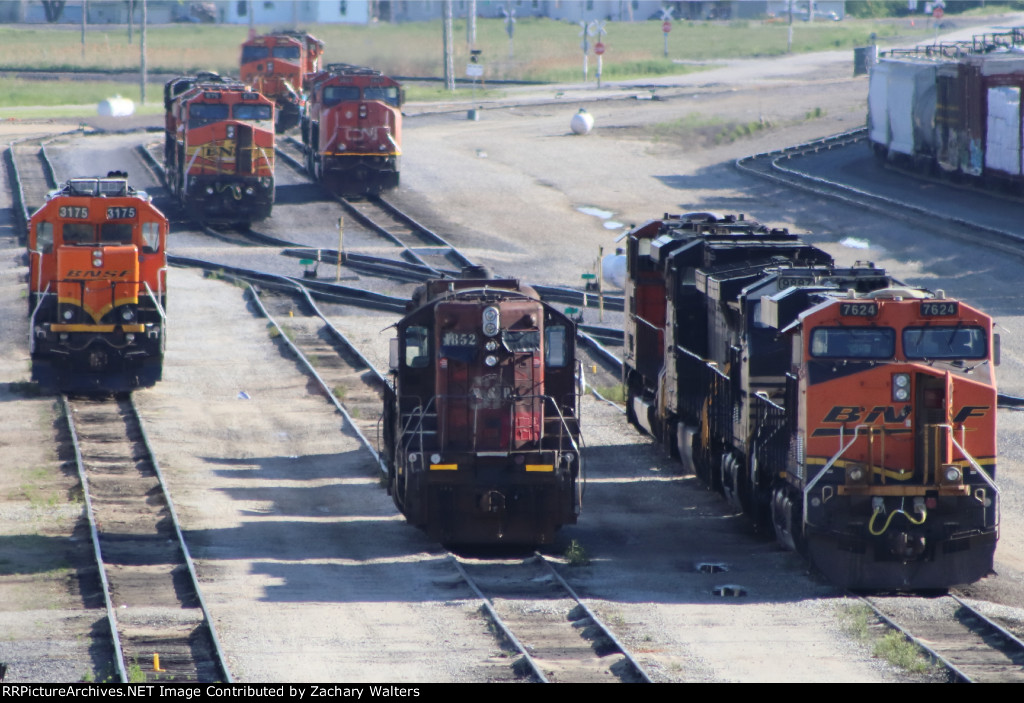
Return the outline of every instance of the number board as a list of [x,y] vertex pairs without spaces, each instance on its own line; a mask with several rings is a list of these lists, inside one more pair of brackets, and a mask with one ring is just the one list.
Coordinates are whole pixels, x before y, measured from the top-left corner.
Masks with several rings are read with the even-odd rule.
[[107,219],[131,219],[136,217],[136,208],[132,207],[108,207],[106,213]]
[[878,313],[878,302],[842,302],[840,305],[840,316],[865,317],[875,317]]
[[797,287],[810,286],[814,284],[814,279],[807,277],[780,277],[778,280],[778,286],[780,290],[783,290],[790,287]]
[[89,211],[88,207],[78,206],[60,206],[59,211],[59,217],[69,219],[87,219],[89,216]]
[[477,343],[477,335],[474,333],[463,333],[451,331],[444,333],[442,339],[442,346],[475,346]]
[[923,317],[935,317],[954,316],[958,315],[958,302],[952,301],[928,301],[920,303],[920,315]]

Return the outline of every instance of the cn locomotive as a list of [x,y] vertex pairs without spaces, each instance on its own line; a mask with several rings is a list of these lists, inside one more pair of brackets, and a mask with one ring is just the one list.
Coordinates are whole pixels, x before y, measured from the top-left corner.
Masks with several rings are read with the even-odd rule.
[[787,547],[800,551],[835,584],[854,589],[932,590],[975,581],[991,572],[998,533],[998,490],[994,482],[997,340],[989,317],[965,303],[905,286],[867,262],[839,269],[827,254],[783,230],[773,230],[740,217],[692,212],[649,222],[628,233],[624,379],[630,421],[657,439],[690,470]]
[[240,65],[240,79],[276,102],[276,132],[281,133],[299,124],[303,102],[303,81],[306,74],[318,72],[324,44],[308,33],[295,31],[277,31],[270,34],[254,37],[243,43]]
[[113,172],[104,177],[72,178],[49,195],[45,204],[30,217],[28,238],[30,342],[33,379],[45,387],[70,392],[119,392],[153,384],[161,379],[166,337],[167,220],[145,192],[130,187],[125,173]]
[[576,523],[581,507],[583,483],[574,322],[539,298],[532,288],[512,279],[494,278],[475,268],[459,277],[430,280],[416,290],[391,344],[392,385],[385,394],[383,421],[383,452],[388,468],[388,491],[407,520],[441,543],[457,545],[538,545],[551,543],[560,526]]
[[978,36],[969,41],[946,43],[890,51],[874,65],[870,73],[867,122],[869,142],[877,157],[888,164],[1024,194],[1024,162],[1022,158],[1022,91],[1024,87],[1024,30],[1017,28],[1007,32]]
[[275,160],[274,101],[241,83],[209,72],[194,76],[179,77],[165,83],[165,145],[164,154],[167,183],[182,209],[192,217],[212,223],[245,225],[270,216],[275,198]]
[[329,64],[321,71],[306,77],[307,95],[301,130],[309,175],[339,195],[373,195],[399,186],[402,136],[402,114],[400,108],[404,101],[404,90],[397,81],[373,69],[346,64]]

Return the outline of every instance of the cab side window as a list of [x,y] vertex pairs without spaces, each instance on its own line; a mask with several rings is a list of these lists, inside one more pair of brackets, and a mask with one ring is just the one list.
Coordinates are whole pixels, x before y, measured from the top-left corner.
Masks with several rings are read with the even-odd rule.
[[146,222],[142,224],[142,233],[144,244],[143,249],[144,253],[156,253],[159,249],[160,234],[159,227],[159,223],[151,222]]
[[410,368],[425,368],[429,365],[430,355],[429,332],[428,328],[419,326],[411,326],[406,329],[405,336],[405,365]]
[[53,252],[53,223],[49,221],[39,221],[36,227],[36,249],[45,254]]
[[555,368],[565,366],[567,358],[566,327],[563,325],[550,325],[545,328],[545,363],[547,367]]

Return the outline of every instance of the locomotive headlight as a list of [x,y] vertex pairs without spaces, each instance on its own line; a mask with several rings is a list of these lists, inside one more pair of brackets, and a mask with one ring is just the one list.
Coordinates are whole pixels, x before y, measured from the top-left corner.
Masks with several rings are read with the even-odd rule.
[[488,355],[485,359],[485,364],[491,367],[495,366],[498,362],[497,356],[492,355]]
[[384,151],[386,147],[384,144],[380,144],[378,147],[379,151]]
[[136,336],[132,333],[128,333],[125,337],[127,342],[130,343],[134,342]]
[[488,307],[483,310],[482,321],[483,333],[487,336],[493,337],[499,332],[499,310],[495,307]]
[[98,267],[96,268],[102,267],[103,263],[103,262],[102,258],[94,258],[92,262],[94,267]]
[[489,340],[484,347],[488,351],[495,351],[498,347],[498,342],[494,340]]
[[846,483],[851,484],[864,483],[869,476],[869,474],[864,465],[860,464],[850,464],[846,470]]
[[910,398],[910,374],[899,373],[892,376],[892,398],[894,401],[905,402]]
[[252,186],[250,186],[246,188],[245,193],[250,196],[254,194],[255,190]]
[[213,195],[214,193],[214,188],[211,186],[207,186],[206,191],[207,195]]
[[944,483],[951,484],[959,484],[962,478],[962,473],[959,467],[955,465],[947,465],[943,467],[942,472]]
[[63,314],[63,318],[66,320],[70,321],[71,320],[73,316],[73,312],[70,310],[65,310]]
[[129,321],[133,319],[134,315],[133,311],[127,308],[122,311],[122,317],[125,321]]
[[432,464],[439,464],[441,461],[441,455],[437,453],[435,453],[431,455],[430,460]]
[[234,138],[235,136],[235,126],[233,125],[228,125],[226,131],[227,137],[230,138]]

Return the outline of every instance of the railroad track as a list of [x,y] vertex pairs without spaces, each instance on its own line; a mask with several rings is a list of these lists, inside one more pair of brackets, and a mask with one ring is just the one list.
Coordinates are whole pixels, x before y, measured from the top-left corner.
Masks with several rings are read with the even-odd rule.
[[382,394],[389,381],[328,318],[317,306],[309,290],[297,282],[282,280],[277,292],[262,292],[250,284],[249,294],[259,310],[277,332],[275,337],[290,350],[305,372],[311,377],[317,388],[335,407],[372,455],[382,474],[386,476],[387,469],[377,452],[376,443],[379,416],[383,403]]
[[117,676],[121,682],[164,681],[231,682],[231,678],[218,642],[214,626],[203,600],[197,576],[172,503],[130,394],[109,398],[61,396],[85,500],[93,551],[103,590]]
[[[505,563],[492,560],[474,563],[451,555],[457,569],[481,600],[500,637],[519,653],[515,672],[541,682],[605,682],[617,680],[651,682],[648,675],[602,621],[586,606],[547,560],[538,554],[526,562]],[[336,406],[373,456],[383,476],[388,472],[376,449],[374,440],[381,402],[378,394],[387,380],[314,304],[311,293],[297,282],[287,281],[282,286],[291,288],[290,294],[267,293],[250,286],[250,292],[260,311],[280,333],[278,339],[290,349],[325,396]]]
[[967,683],[1024,683],[1024,642],[953,594],[936,598],[925,598],[913,596],[887,597],[872,597],[863,599],[884,621],[922,649],[947,670],[952,681]]
[[804,173],[789,163],[792,158],[824,150],[839,149],[862,143],[867,137],[867,128],[862,128],[780,150],[752,155],[734,161],[735,167],[744,172],[811,193],[830,198],[920,226],[926,226],[936,233],[1017,256],[1024,256],[1024,237],[1018,232],[988,226],[949,215],[899,199],[853,187],[842,183]]
[[502,638],[516,650],[520,658],[514,663],[517,673],[543,683],[564,683],[651,682],[649,675],[594,612],[588,608],[550,562],[538,553],[523,561],[474,560],[452,556],[459,573],[483,602],[485,611]]

